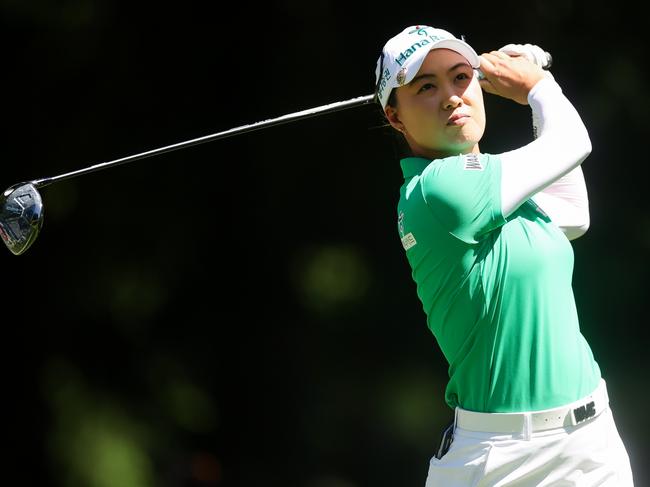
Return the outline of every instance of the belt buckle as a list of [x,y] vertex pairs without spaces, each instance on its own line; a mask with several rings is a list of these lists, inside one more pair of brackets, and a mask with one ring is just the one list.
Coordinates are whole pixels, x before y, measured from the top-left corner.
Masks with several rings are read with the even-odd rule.
[[596,416],[596,412],[595,401],[592,399],[591,401],[576,408],[572,409],[572,413],[574,420],[574,424],[577,425],[595,416]]

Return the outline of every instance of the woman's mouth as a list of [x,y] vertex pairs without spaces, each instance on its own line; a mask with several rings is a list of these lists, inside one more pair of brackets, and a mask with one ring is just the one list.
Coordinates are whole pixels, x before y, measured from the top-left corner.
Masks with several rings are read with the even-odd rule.
[[456,114],[453,114],[453,115],[449,117],[447,124],[448,125],[456,126],[463,125],[468,121],[469,117],[468,115],[460,113]]

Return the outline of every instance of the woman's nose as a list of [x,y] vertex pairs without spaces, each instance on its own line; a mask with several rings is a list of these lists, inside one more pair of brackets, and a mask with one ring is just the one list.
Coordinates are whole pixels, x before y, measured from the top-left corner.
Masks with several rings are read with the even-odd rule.
[[457,107],[462,104],[462,99],[458,96],[454,94],[452,94],[444,103],[444,108],[447,110],[453,109]]

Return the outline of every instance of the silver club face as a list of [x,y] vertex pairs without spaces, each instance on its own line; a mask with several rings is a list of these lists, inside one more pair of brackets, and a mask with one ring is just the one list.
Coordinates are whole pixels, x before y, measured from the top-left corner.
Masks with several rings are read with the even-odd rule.
[[39,233],[43,223],[43,206],[41,197],[35,186],[30,183],[19,183],[10,187],[0,195],[0,235],[5,244],[14,255],[19,255],[23,253],[33,244]]

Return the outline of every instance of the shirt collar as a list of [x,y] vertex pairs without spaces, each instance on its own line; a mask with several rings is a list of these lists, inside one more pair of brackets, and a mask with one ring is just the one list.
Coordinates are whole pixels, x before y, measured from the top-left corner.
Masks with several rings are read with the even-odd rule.
[[432,162],[431,159],[428,159],[420,157],[407,157],[400,160],[400,163],[404,178],[404,179],[408,179],[418,174],[421,174],[424,169]]

